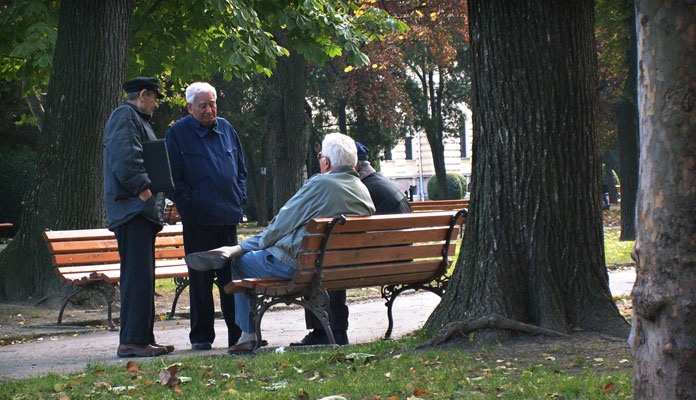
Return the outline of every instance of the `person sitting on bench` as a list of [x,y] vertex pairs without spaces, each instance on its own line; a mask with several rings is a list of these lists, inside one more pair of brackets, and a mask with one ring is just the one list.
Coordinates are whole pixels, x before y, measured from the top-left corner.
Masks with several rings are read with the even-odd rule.
[[[331,217],[341,214],[348,216],[364,216],[374,214],[375,208],[367,188],[360,180],[358,173],[354,170],[357,160],[357,151],[355,141],[348,136],[338,133],[327,134],[322,143],[322,151],[317,155],[322,173],[314,176],[291,198],[284,205],[263,232],[244,241],[238,245],[221,247],[213,250],[188,254],[185,259],[189,267],[198,270],[206,270],[222,268],[232,259],[233,279],[277,277],[291,279],[297,267],[296,256],[301,251],[301,241],[310,220],[314,218]],[[229,349],[229,354],[242,354],[252,352],[256,347],[255,326],[250,309],[250,300],[242,293],[236,293],[235,298],[235,312],[237,325],[242,329],[242,335],[236,345]]]

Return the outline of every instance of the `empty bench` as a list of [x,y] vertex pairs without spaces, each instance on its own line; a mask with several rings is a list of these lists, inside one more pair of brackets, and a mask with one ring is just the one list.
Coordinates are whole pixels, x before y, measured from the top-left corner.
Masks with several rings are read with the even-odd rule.
[[[57,323],[61,325],[64,310],[71,298],[86,289],[94,288],[104,296],[107,306],[107,315],[110,328],[115,329],[112,317],[112,304],[114,300],[116,286],[120,280],[120,261],[117,242],[113,232],[106,229],[86,229],[80,230],[44,231],[43,235],[48,248],[53,266],[61,281],[61,303]],[[155,243],[155,278],[173,278],[176,285],[175,294],[169,318],[173,318],[179,296],[188,285],[188,270],[184,260],[184,254],[182,225],[165,226],[157,235]]]
[[453,199],[451,200],[438,200],[416,201],[410,201],[409,203],[413,212],[438,211],[445,211],[465,209],[469,209],[469,199]]
[[387,307],[388,328],[384,338],[390,338],[393,327],[392,309],[394,301],[398,295],[407,290],[425,290],[442,296],[449,280],[448,269],[456,250],[453,242],[464,222],[467,210],[385,215],[365,217],[343,217],[312,219],[307,227],[307,234],[303,237],[301,253],[297,255],[298,268],[292,279],[274,278],[252,278],[232,281],[224,287],[226,293],[244,292],[251,300],[256,329],[256,344],[262,343],[261,321],[268,308],[276,304],[296,304],[313,313],[321,322],[331,343],[335,344],[326,309],[329,301],[327,290],[337,290],[379,286]]

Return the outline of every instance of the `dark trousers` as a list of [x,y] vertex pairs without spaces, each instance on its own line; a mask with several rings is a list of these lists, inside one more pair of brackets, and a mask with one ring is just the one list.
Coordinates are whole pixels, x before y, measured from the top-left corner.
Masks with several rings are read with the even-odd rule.
[[[229,265],[219,270],[199,271],[188,269],[189,275],[190,316],[191,329],[189,337],[191,343],[213,343],[215,336],[214,326],[215,312],[213,296],[213,283],[217,284],[220,295],[221,310],[228,330],[228,346],[234,346],[241,335],[241,331],[235,323],[235,316],[234,295],[224,294],[223,287],[232,280],[231,267]],[[184,246],[186,254],[214,249],[223,246],[237,245],[237,235],[236,226],[209,226],[193,225],[186,223],[183,227]]]
[[[339,290],[335,291],[328,291],[330,302],[327,310],[329,315],[330,325],[332,331],[347,331],[348,327],[349,308],[346,304],[346,290]],[[310,311],[305,311],[306,324],[308,329],[316,329],[322,331],[324,331],[320,322]]]
[[154,250],[156,234],[163,228],[141,216],[136,216],[127,222],[115,228],[114,232],[117,240],[120,259],[120,296],[121,300],[120,319],[120,331],[119,336],[121,344],[145,344],[156,343],[153,333],[155,312],[154,307],[154,283],[155,279],[154,266]]

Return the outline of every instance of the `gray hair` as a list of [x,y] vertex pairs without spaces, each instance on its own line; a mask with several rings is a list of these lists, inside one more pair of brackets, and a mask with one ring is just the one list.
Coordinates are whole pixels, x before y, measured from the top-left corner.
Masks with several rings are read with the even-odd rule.
[[185,93],[186,101],[189,104],[193,104],[195,100],[195,96],[200,93],[205,93],[212,92],[215,97],[217,98],[216,90],[213,86],[206,82],[195,82],[188,86]]
[[354,140],[348,136],[340,133],[332,133],[325,136],[322,142],[322,155],[328,158],[331,162],[331,166],[335,168],[345,166],[353,168],[355,167],[357,160],[357,149]]

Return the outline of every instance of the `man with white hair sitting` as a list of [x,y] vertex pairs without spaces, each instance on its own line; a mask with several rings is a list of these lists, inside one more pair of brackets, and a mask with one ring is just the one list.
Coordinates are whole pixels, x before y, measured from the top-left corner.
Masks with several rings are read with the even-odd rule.
[[[186,261],[190,268],[198,270],[207,270],[221,268],[232,258],[233,279],[278,277],[291,279],[297,267],[296,255],[301,251],[301,241],[310,220],[314,218],[331,217],[341,214],[348,216],[373,215],[375,208],[368,190],[361,181],[355,169],[357,158],[356,143],[348,136],[337,132],[326,136],[322,143],[322,151],[317,155],[322,173],[314,176],[290,199],[284,205],[263,232],[244,241],[240,245],[223,247],[209,251],[193,253],[186,256]],[[242,335],[235,346],[230,347],[228,353],[233,354],[249,353],[256,347],[255,326],[250,309],[250,300],[242,293],[236,293],[235,298],[235,312],[237,325],[242,329]]]

